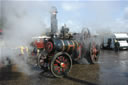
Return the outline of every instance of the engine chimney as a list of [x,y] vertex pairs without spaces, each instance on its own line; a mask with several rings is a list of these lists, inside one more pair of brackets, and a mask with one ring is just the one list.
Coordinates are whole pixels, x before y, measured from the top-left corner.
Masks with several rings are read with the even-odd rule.
[[51,33],[53,34],[57,33],[58,29],[57,22],[56,13],[57,15],[57,8],[56,7],[52,7],[51,12]]

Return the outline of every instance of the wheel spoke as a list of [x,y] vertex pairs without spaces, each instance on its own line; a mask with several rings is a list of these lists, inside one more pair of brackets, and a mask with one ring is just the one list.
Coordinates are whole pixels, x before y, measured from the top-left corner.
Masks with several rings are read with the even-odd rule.
[[94,55],[92,55],[91,57],[92,61],[94,59]]
[[54,66],[58,66],[58,64],[54,64]]
[[53,63],[51,63],[52,68],[51,69],[52,72],[55,76],[60,77],[65,76],[63,75],[70,71],[72,62],[71,61],[70,56],[61,54],[62,55],[55,56],[54,61],[53,59]]
[[58,71],[60,74],[60,68],[59,66]]
[[65,60],[63,56],[63,62]]
[[61,56],[57,58],[60,60],[61,62]]
[[55,67],[55,71],[59,71],[57,70],[61,67],[57,66]]
[[96,61],[97,61],[97,57],[96,54],[94,58],[95,60]]
[[62,68],[62,72],[64,72],[64,68]]
[[97,60],[98,51],[95,45],[93,45],[91,51],[91,58],[93,62],[96,62]]
[[56,59],[56,62],[60,64],[60,61]]
[[66,59],[64,59],[65,64],[68,60]]
[[97,56],[96,55],[92,55],[91,58],[93,62],[96,62],[97,60]]

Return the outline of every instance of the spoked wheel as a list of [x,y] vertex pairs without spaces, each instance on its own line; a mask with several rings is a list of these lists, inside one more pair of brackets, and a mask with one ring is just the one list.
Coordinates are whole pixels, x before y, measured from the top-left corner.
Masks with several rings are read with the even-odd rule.
[[89,51],[90,56],[90,60],[91,62],[89,63],[93,64],[97,63],[99,58],[100,48],[98,46],[98,44],[97,46],[94,42],[90,47],[90,53]]
[[68,73],[69,73],[70,70],[72,66],[72,62],[71,57],[70,55],[64,52],[60,52],[56,54],[53,58],[51,62],[51,68],[50,66],[52,74],[56,77],[62,77]]
[[38,61],[38,66],[43,69],[44,68],[46,68],[47,67],[46,62],[46,56],[44,52],[43,52],[38,55],[38,59],[37,63]]

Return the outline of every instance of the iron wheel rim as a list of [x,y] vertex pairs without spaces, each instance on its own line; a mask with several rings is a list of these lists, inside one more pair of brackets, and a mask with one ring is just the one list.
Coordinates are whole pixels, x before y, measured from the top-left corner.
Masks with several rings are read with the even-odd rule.
[[96,46],[96,45],[93,44],[91,50],[90,51],[90,55],[92,62],[93,63],[97,63],[99,56],[99,51]]
[[62,77],[68,73],[69,73],[72,66],[72,62],[70,57],[69,56],[65,54],[61,54],[61,55],[56,56],[53,60],[51,64],[51,71],[55,77]]

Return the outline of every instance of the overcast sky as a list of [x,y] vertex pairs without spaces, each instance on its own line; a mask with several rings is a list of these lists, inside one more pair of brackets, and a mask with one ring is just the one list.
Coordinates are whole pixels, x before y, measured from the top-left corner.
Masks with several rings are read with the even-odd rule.
[[[92,30],[100,30],[105,29],[118,32],[128,32],[128,1],[124,0],[99,0],[101,1],[93,0],[60,0],[62,1],[56,0],[48,0],[50,1],[42,0],[4,0],[1,2],[3,4],[4,1],[4,6],[5,6],[9,7],[7,9],[12,7],[13,9],[8,10],[11,11],[18,11],[16,16],[20,16],[20,12],[22,15],[23,13],[27,15],[32,16],[38,19],[39,19],[40,23],[43,22],[48,26],[46,27],[50,27],[50,17],[49,10],[51,6],[56,6],[58,10],[58,12],[57,16],[59,28],[64,24],[68,24],[66,25],[71,28],[69,29],[74,32],[80,32],[83,26],[84,27],[88,27]],[[2,6],[1,4],[0,5]]]

